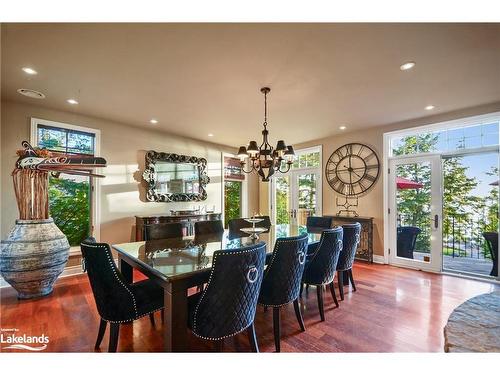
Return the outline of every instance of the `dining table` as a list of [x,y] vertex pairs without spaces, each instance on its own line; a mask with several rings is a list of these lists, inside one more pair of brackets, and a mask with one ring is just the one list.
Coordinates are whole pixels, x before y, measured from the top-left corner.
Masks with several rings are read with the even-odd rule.
[[164,352],[184,352],[188,350],[188,289],[198,287],[209,281],[214,251],[222,250],[236,250],[240,248],[262,242],[266,244],[267,261],[269,261],[276,239],[295,236],[308,233],[308,244],[319,242],[321,234],[316,231],[308,232],[305,226],[282,224],[271,226],[267,232],[260,233],[256,239],[240,231],[234,233],[227,230],[218,234],[186,236],[184,237],[115,244],[111,245],[118,255],[118,262],[120,270],[127,282],[133,283],[133,270],[136,269],[163,288],[164,292],[163,328],[164,346]]

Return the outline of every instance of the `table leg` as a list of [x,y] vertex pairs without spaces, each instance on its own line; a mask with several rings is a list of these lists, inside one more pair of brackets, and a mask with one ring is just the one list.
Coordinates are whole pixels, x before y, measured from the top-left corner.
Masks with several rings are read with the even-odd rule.
[[163,325],[164,347],[164,352],[186,352],[188,348],[188,333],[187,329],[188,317],[187,289],[177,290],[173,291],[165,289],[164,294],[164,304],[165,324]]
[[130,265],[123,259],[119,257],[119,267],[120,271],[125,279],[128,283],[132,283],[133,281],[133,269],[131,265]]

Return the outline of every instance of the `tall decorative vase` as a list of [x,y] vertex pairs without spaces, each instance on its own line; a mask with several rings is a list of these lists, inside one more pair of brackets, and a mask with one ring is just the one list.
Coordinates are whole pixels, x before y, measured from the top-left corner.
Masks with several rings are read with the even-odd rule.
[[18,293],[18,298],[25,299],[44,296],[51,293],[56,279],[63,271],[68,259],[70,246],[66,237],[55,224],[52,218],[35,220],[16,220],[15,226],[9,234],[6,240],[1,242],[0,263],[0,274]]

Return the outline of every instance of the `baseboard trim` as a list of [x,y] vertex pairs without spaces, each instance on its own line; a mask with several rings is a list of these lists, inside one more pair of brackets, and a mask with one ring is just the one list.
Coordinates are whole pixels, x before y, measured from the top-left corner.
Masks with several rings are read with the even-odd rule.
[[[59,277],[60,278],[72,276],[80,274],[83,274],[81,265],[76,265],[74,266],[66,267],[63,271]],[[10,286],[0,275],[0,288],[10,287]]]
[[385,264],[385,259],[383,255],[373,255],[373,262],[379,264]]

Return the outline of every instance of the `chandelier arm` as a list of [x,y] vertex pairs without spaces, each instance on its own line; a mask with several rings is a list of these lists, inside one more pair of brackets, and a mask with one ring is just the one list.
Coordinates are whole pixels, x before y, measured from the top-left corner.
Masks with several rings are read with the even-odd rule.
[[287,163],[287,169],[283,171],[282,169],[281,171],[281,164],[278,168],[277,171],[279,171],[281,173],[286,173],[290,170],[292,163]]
[[246,163],[244,162],[240,162],[241,166],[241,169],[243,172],[248,174],[254,171],[255,169],[255,167],[252,161],[251,166],[251,167],[249,171],[246,171],[244,168],[244,167]]

